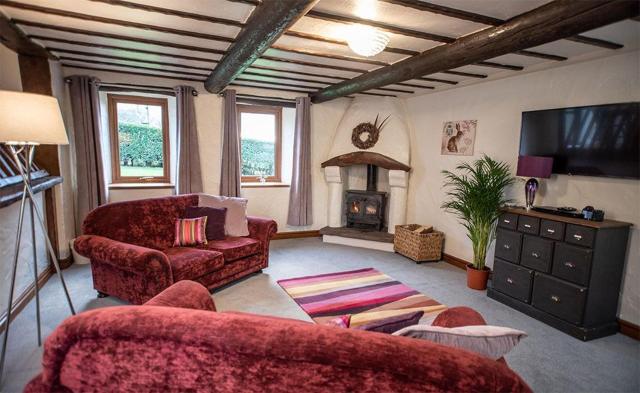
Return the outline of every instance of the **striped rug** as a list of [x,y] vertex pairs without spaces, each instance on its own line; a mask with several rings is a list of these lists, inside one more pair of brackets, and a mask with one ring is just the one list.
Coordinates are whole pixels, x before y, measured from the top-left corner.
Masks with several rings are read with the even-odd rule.
[[355,327],[375,320],[422,310],[427,318],[433,318],[447,307],[398,281],[372,268],[288,279],[277,282],[316,323],[322,323],[338,316],[351,315],[351,326]]

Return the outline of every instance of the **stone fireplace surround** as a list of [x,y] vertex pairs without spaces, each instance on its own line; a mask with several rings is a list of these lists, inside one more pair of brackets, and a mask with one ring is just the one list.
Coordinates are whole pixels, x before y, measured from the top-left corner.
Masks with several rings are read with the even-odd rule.
[[[321,231],[324,241],[389,251],[393,251],[393,235],[396,225],[406,224],[407,194],[410,168],[410,146],[409,131],[402,102],[395,98],[381,98],[357,97],[350,105],[338,126],[328,160],[322,163],[328,188],[328,226]],[[378,190],[388,192],[386,225],[387,233],[375,232],[360,236],[353,236],[346,231],[346,220],[344,196],[347,189],[365,189],[366,179],[366,171],[361,170],[368,164],[377,166],[379,171],[389,176],[380,176]],[[378,141],[372,148],[365,150],[359,149],[351,143],[352,130],[357,125],[365,121],[373,122],[377,115],[384,119],[389,116],[387,123],[381,131]]]

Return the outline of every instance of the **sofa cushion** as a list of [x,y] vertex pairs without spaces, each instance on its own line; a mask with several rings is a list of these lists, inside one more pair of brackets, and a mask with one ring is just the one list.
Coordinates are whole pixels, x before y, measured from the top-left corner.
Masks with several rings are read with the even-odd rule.
[[225,237],[225,225],[227,208],[217,208],[207,207],[191,206],[186,208],[185,218],[195,218],[207,216],[206,233],[207,240],[223,240]]
[[199,249],[187,247],[173,247],[163,251],[169,259],[170,264],[172,268],[174,281],[178,281],[188,279],[194,279],[219,269],[224,265],[224,259],[221,253],[215,251]]
[[199,194],[199,206],[218,208],[227,208],[225,224],[225,231],[227,236],[249,236],[247,213],[246,214],[248,200],[243,198],[220,196],[216,196],[205,194]]
[[204,216],[197,218],[191,218],[177,219],[175,225],[175,234],[174,247],[179,246],[194,246],[200,244],[207,244],[206,228],[208,216]]
[[226,262],[230,262],[257,254],[261,252],[262,246],[260,241],[251,238],[243,237],[228,237],[224,240],[214,241],[209,242],[205,245],[200,245],[199,247],[220,252],[222,253]]

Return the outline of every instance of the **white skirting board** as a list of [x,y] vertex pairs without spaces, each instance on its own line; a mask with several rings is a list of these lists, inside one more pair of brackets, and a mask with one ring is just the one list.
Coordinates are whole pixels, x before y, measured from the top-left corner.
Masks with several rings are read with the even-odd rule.
[[323,242],[364,248],[390,252],[394,252],[394,247],[393,243],[381,242],[351,238],[344,237],[340,236],[330,235],[323,235]]

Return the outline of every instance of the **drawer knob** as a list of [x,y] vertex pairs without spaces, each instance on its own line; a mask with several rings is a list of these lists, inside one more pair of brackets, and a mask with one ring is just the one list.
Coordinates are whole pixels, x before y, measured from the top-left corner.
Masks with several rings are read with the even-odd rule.
[[504,244],[503,247],[504,249],[509,250],[511,248],[509,244]]
[[573,237],[577,240],[581,240],[582,238],[582,236],[578,234],[574,234]]
[[535,252],[533,252],[531,253],[532,257],[537,258],[539,258],[539,254]]
[[529,224],[524,224],[524,227],[527,228],[531,228],[531,225]]
[[550,234],[554,234],[555,232],[555,230],[553,229],[547,229],[547,232]]
[[506,279],[507,283],[512,284],[513,284],[513,281],[510,277]]
[[507,224],[511,223],[510,222],[510,220],[506,219],[504,219],[503,222]]
[[565,266],[572,269],[576,267],[576,265],[574,263],[570,262],[565,262],[564,265]]
[[558,296],[552,295],[551,298],[552,301],[558,303],[560,302],[560,298]]

